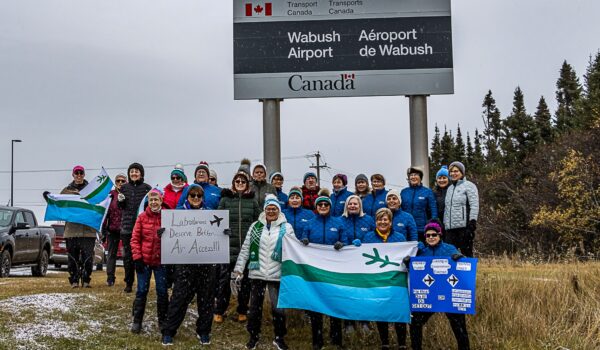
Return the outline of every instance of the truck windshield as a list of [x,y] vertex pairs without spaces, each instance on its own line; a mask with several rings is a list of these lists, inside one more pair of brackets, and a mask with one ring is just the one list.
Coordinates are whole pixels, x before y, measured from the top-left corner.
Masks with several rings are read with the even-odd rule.
[[11,220],[13,213],[13,211],[7,210],[0,210],[0,227],[5,227],[10,225]]

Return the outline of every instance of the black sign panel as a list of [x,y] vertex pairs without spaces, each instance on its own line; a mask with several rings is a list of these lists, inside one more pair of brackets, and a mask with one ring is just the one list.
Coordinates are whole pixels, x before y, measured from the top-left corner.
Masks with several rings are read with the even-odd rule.
[[452,68],[451,16],[429,17],[371,18],[336,20],[234,23],[234,74],[339,71],[351,71]]

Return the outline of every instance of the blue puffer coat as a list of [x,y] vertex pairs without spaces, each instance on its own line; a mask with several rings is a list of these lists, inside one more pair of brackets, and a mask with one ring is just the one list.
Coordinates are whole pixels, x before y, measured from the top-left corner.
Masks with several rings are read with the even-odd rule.
[[416,223],[418,232],[423,232],[425,226],[430,219],[438,218],[436,199],[433,193],[429,188],[420,185],[418,186],[404,188],[401,192],[401,209],[406,212],[412,215]]
[[318,215],[308,222],[305,227],[301,239],[308,238],[309,242],[318,244],[333,245],[339,241],[347,245],[348,243],[345,236],[343,228],[343,224],[340,218],[329,215],[326,216]]
[[353,194],[350,190],[349,192],[346,187],[345,187],[337,191],[333,191],[330,197],[332,203],[332,207],[331,209],[332,215],[338,217],[342,215],[344,211],[346,199]]
[[426,245],[419,241],[418,247],[418,251],[417,256],[429,256],[427,257],[436,256],[443,256],[450,257],[454,254],[460,254],[456,247],[453,245],[440,241],[437,245],[433,246]]
[[[362,243],[384,243],[382,238],[373,230],[373,231],[367,233],[363,238]],[[405,237],[401,234],[395,231],[392,231],[389,235],[387,240],[386,243],[405,242],[407,242],[406,241]]]
[[368,215],[374,217],[378,209],[386,207],[386,198],[388,190],[384,189],[378,190],[374,190],[369,194],[362,199],[363,211]]
[[315,214],[310,210],[305,209],[301,207],[295,208],[289,207],[283,210],[283,214],[284,214],[288,223],[293,227],[295,235],[299,240],[302,239],[302,235],[305,227],[309,221],[315,217]]
[[288,199],[288,195],[284,193],[281,189],[276,189],[277,194],[277,198],[280,204],[281,208],[281,210],[284,210],[286,207],[287,209]]
[[[217,209],[220,201],[221,195],[221,190],[216,186],[210,184],[206,182],[196,183],[203,188],[204,192],[203,201],[203,205],[206,209],[213,210]],[[181,207],[187,198],[188,192],[190,187],[189,186],[184,189],[182,194],[177,204],[177,207]]]
[[375,224],[374,219],[370,216],[365,214],[361,218],[357,215],[341,216],[340,219],[342,220],[344,227],[344,232],[346,236],[346,241],[351,243],[354,239],[358,239],[362,241],[365,234],[375,229]]
[[418,241],[418,236],[417,227],[414,218],[408,213],[399,209],[393,212],[393,230],[401,234],[405,237],[407,241]]

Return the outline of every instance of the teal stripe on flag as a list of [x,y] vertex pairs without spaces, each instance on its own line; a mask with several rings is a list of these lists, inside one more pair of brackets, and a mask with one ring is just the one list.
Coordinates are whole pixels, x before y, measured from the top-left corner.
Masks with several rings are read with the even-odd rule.
[[336,285],[360,288],[371,288],[397,286],[407,288],[407,274],[400,271],[390,271],[378,273],[343,273],[333,272],[317,268],[313,266],[305,264],[297,264],[291,260],[287,260],[282,263],[282,276],[294,275],[310,282],[322,282]]
[[75,208],[84,209],[90,211],[98,213],[96,214],[104,215],[106,208],[102,207],[102,206],[90,204],[82,202],[66,200],[60,200],[56,201],[49,198],[47,199],[48,206],[55,206],[59,208]]
[[109,194],[112,187],[112,183],[113,182],[108,179],[105,181],[97,188],[92,192],[83,198],[93,204],[96,204],[103,201],[108,195]]

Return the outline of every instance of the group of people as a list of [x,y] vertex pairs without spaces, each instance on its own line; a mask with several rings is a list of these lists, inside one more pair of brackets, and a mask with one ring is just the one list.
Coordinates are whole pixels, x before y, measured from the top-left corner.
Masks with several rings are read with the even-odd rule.
[[[231,187],[222,189],[217,186],[217,175],[206,162],[200,162],[194,172],[194,180],[189,182],[183,168],[177,165],[171,172],[170,183],[163,188],[153,188],[144,182],[144,167],[137,163],[130,164],[127,173],[117,175],[104,230],[109,243],[109,256],[107,270],[107,286],[115,283],[114,266],[118,244],[122,240],[124,250],[125,292],[131,293],[136,273],[138,282],[133,307],[132,333],[140,332],[144,315],[151,274],[155,276],[158,320],[164,346],[171,344],[193,298],[197,297],[198,318],[196,324],[196,333],[201,344],[210,344],[212,324],[224,322],[232,294],[237,296],[236,321],[247,322],[249,337],[247,348],[254,349],[259,341],[264,295],[268,290],[273,320],[275,337],[272,343],[279,349],[288,349],[284,339],[287,332],[284,311],[277,308],[281,270],[282,239],[286,234],[295,237],[304,245],[317,244],[329,245],[337,251],[348,245],[413,241],[420,241],[418,255],[451,257],[455,259],[472,255],[479,204],[477,187],[465,178],[465,167],[461,162],[455,162],[437,171],[435,188],[431,190],[422,184],[423,170],[416,167],[407,169],[409,186],[400,191],[385,189],[386,181],[382,174],[374,174],[369,178],[363,174],[356,176],[354,193],[348,189],[348,177],[337,173],[332,180],[332,191],[319,188],[316,174],[307,171],[303,178],[303,185],[292,187],[286,194],[283,190],[284,177],[281,172],[268,173],[265,165],[259,163],[250,168],[250,162],[244,159],[231,181]],[[160,213],[162,209],[193,210],[220,209],[229,211],[229,227],[222,232],[230,237],[230,263],[225,265],[198,264],[165,266],[160,262],[160,242],[163,231]],[[460,349],[469,349],[469,343],[464,315],[447,314]],[[330,318],[330,338],[333,345],[342,347],[343,329],[350,330],[358,324],[353,321]],[[311,326],[313,349],[324,347],[322,314],[307,311]],[[414,312],[410,330],[412,347],[420,350],[422,327],[431,314]],[[81,230],[81,237],[86,237],[85,228],[67,222],[65,235],[69,252],[76,256],[86,244],[70,243],[66,231]],[[73,182],[64,190],[74,194],[85,186],[83,167],[73,168]],[[388,323],[378,322],[377,326],[383,350],[389,348]],[[406,324],[394,324],[399,346],[406,347]],[[92,264],[84,269],[84,286],[89,287]],[[145,210],[138,217],[138,209],[145,197],[147,202]],[[69,263],[70,282],[78,277]],[[360,326],[368,328],[368,322],[361,321]],[[168,288],[173,291],[169,299]]]

